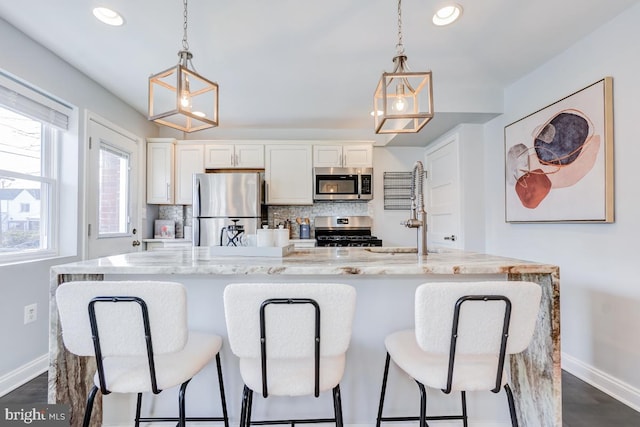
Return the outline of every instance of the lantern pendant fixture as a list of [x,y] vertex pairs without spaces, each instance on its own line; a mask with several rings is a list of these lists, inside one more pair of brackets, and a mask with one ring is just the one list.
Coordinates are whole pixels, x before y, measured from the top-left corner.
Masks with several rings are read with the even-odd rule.
[[191,60],[193,56],[189,49],[187,38],[187,0],[183,0],[184,14],[182,49],[178,52],[179,60],[178,65],[149,77],[148,120],[186,132],[192,132],[218,126],[218,99],[219,91],[218,84],[199,75],[196,71]]
[[417,133],[433,118],[433,102],[432,75],[431,71],[423,72],[410,72],[407,63],[407,57],[404,52],[402,32],[401,0],[398,0],[398,34],[397,53],[393,60],[395,67],[392,72],[384,72],[378,84],[374,94],[374,106],[373,110],[375,133],[379,134],[404,133]]

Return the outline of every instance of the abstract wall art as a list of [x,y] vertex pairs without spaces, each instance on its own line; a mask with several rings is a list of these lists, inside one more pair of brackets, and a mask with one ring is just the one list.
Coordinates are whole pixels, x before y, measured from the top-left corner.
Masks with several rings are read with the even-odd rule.
[[611,77],[607,77],[505,127],[505,222],[592,222],[607,223],[614,222],[613,181],[613,84]]

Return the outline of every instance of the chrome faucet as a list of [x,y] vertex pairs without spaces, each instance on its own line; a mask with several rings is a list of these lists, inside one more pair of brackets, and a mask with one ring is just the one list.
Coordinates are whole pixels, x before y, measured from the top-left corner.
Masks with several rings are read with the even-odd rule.
[[410,228],[417,228],[417,249],[418,255],[427,255],[427,232],[426,213],[424,203],[424,169],[422,161],[416,161],[412,172],[411,193],[411,218],[401,223],[403,226]]

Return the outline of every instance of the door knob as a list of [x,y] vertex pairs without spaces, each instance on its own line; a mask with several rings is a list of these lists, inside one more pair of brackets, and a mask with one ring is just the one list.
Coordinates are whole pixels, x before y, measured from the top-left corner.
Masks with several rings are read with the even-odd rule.
[[452,236],[445,236],[444,239],[445,240],[455,241],[456,240],[456,236],[454,235],[450,235]]
[[135,240],[132,242],[132,246],[135,247],[140,246],[140,244],[141,244],[139,240]]

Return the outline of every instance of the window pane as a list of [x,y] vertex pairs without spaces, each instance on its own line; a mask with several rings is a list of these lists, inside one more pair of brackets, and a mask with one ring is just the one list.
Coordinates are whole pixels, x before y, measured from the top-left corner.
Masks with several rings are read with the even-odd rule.
[[43,249],[47,247],[46,227],[41,227],[41,218],[46,218],[48,209],[47,202],[50,198],[51,186],[41,182],[17,179],[0,176],[0,225],[0,252],[17,252],[26,250]]
[[41,123],[1,107],[0,108],[0,169],[2,169],[29,175],[41,176],[41,153],[42,127]]
[[112,147],[102,144],[100,148],[99,193],[99,216],[98,220],[99,226],[99,235],[106,237],[117,234],[123,234],[128,232],[128,205],[129,197],[128,193],[129,183],[129,154]]

